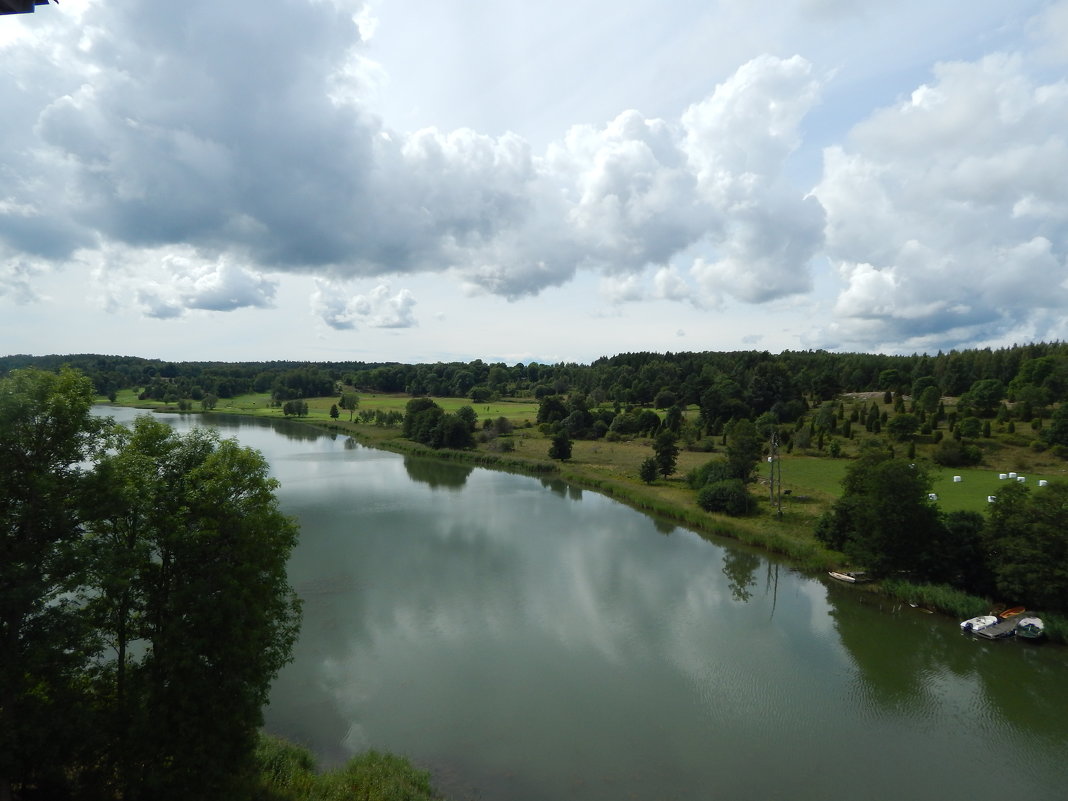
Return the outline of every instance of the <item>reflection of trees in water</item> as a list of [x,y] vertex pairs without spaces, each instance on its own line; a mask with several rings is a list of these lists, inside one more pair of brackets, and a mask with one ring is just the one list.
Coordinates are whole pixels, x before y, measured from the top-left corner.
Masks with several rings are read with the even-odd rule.
[[847,649],[860,673],[860,690],[872,705],[897,712],[920,712],[933,703],[929,687],[924,680],[930,671],[938,669],[932,651],[936,637],[932,636],[929,616],[906,607],[890,620],[888,616],[901,605],[854,591],[849,598],[847,588],[831,587],[828,594],[829,612],[835,623],[842,645]]
[[722,572],[727,579],[729,589],[733,598],[737,601],[748,602],[752,596],[751,588],[756,586],[755,573],[761,561],[760,557],[753,553],[744,550],[729,548],[724,551]]
[[653,516],[651,518],[655,528],[660,533],[666,536],[672,534],[677,528],[676,524],[666,518],[662,518]]
[[470,466],[439,460],[404,456],[404,466],[408,475],[412,480],[427,484],[433,488],[458,489],[463,487],[473,470]]
[[[968,712],[978,725],[1008,726],[1068,746],[1068,728],[1062,711],[1068,707],[1068,650],[1052,645],[1049,652],[1017,640],[987,641],[963,634],[943,619],[886,599],[832,586],[828,596],[830,611],[841,640],[859,671],[859,689],[873,706],[898,713],[930,715],[941,707],[943,694],[951,702],[970,701]],[[963,694],[945,689],[951,683],[964,690]]]
[[559,478],[548,478],[542,477],[540,480],[542,485],[557,495],[577,501],[582,500],[582,488],[574,486]]
[[269,418],[223,414],[202,414],[193,421],[202,421],[203,425],[212,427],[220,430],[234,430],[242,428],[270,428],[291,441],[307,442],[314,441],[324,437],[335,439],[337,435],[322,431],[309,424],[292,421]]

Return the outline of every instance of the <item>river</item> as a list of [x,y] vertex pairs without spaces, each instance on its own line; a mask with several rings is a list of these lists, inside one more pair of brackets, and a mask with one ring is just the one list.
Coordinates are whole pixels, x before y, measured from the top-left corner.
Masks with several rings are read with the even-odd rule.
[[[290,580],[304,601],[304,624],[293,659],[274,684],[265,727],[311,749],[329,767],[366,748],[399,752],[432,773],[434,784],[452,801],[598,801],[612,799],[945,799],[1068,798],[1068,648],[1013,641],[984,642],[961,635],[957,622],[796,572],[766,555],[649,517],[604,497],[556,481],[402,456],[367,448],[298,423],[232,417],[160,415],[178,428],[207,423],[265,453],[280,484],[280,503],[301,525],[301,540],[290,561]],[[119,419],[133,419],[133,410],[107,409]]]

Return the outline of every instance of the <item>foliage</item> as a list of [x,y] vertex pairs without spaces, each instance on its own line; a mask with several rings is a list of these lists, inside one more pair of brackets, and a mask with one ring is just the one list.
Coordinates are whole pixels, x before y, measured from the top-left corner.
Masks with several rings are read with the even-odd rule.
[[916,431],[919,427],[919,420],[914,414],[906,413],[902,413],[896,415],[888,421],[886,428],[888,434],[897,440],[903,442],[909,439]]
[[1022,484],[1014,483],[1002,489],[992,507],[986,534],[992,552],[996,557],[992,566],[998,591],[1005,597],[1015,598],[1037,607],[1060,611],[1068,611],[1068,482],[1052,482],[1033,492]]
[[371,751],[357,755],[339,769],[322,773],[317,772],[314,759],[307,750],[273,737],[260,735],[256,753],[260,789],[258,796],[265,801],[430,801],[438,797],[431,788],[428,773],[416,769],[405,759],[392,755]]
[[978,464],[982,458],[982,452],[977,446],[970,444],[965,444],[953,438],[948,438],[940,441],[935,448],[931,458],[939,465],[950,467],[954,467]]
[[1062,403],[1052,414],[1050,425],[1043,430],[1041,436],[1043,441],[1050,445],[1057,445],[1068,446],[1068,403]]
[[721,459],[713,459],[691,471],[687,476],[687,483],[690,488],[698,490],[708,484],[727,479],[733,477],[731,465],[726,461]]
[[698,492],[697,503],[704,510],[710,512],[720,512],[735,516],[742,515],[748,512],[750,499],[745,484],[738,478],[728,478],[707,484]]
[[566,431],[561,430],[552,437],[551,444],[548,453],[549,458],[557,460],[565,461],[570,459],[572,455],[572,443]]
[[727,435],[727,460],[731,470],[731,475],[747,483],[751,481],[762,452],[762,443],[752,422],[747,419],[742,419],[734,422],[729,428]]
[[303,400],[290,400],[283,403],[283,414],[286,416],[294,415],[295,416],[307,416],[309,411],[308,403]]
[[657,436],[654,445],[654,456],[658,471],[665,479],[676,472],[679,452],[676,436],[670,431],[664,431]]
[[657,479],[659,472],[657,461],[655,457],[651,456],[643,460],[639,468],[639,478],[647,484],[651,484]]
[[26,368],[0,380],[0,658],[0,797],[10,797],[12,783],[43,784],[62,780],[62,766],[83,758],[81,746],[89,740],[81,726],[88,705],[79,687],[85,663],[95,649],[95,637],[71,597],[87,572],[81,548],[81,533],[75,503],[83,493],[84,475],[78,464],[93,454],[101,428],[90,414],[94,390],[89,380],[68,369],[54,374]]
[[87,380],[67,370],[57,375],[25,370],[0,381],[0,505],[3,588],[0,604],[4,657],[0,663],[0,796],[9,797],[14,786],[52,797],[69,795],[182,798],[195,786],[199,798],[240,798],[247,784],[261,709],[275,673],[288,660],[299,618],[296,600],[286,581],[285,564],[296,537],[296,527],[278,511],[264,457],[200,429],[184,436],[145,416],[131,429],[106,430],[89,413],[93,389]]
[[875,574],[885,575],[906,569],[926,576],[938,559],[937,544],[944,534],[936,504],[929,497],[931,480],[923,466],[890,455],[886,450],[869,448],[848,469],[844,479],[842,495],[821,519],[816,529],[816,537],[830,547],[842,551],[854,562],[865,565]]
[[341,395],[337,404],[339,408],[350,412],[350,423],[356,410],[359,406],[359,398],[356,393],[344,392]]

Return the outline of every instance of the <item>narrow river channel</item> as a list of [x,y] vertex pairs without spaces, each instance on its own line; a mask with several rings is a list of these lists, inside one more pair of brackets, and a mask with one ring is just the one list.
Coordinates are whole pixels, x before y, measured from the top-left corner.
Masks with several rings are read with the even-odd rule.
[[[805,576],[764,555],[651,518],[598,495],[556,482],[375,451],[302,425],[235,417],[162,415],[179,429],[206,423],[265,453],[279,481],[281,504],[301,525],[301,540],[290,562],[291,581],[304,600],[304,623],[294,660],[274,683],[266,728],[311,748],[327,766],[367,748],[399,752],[432,773],[436,786],[452,801],[615,801],[619,799],[844,799],[1035,800],[1068,798],[1068,648],[1012,641],[986,642],[962,636],[956,622]],[[121,420],[133,419],[132,409],[101,409]]]

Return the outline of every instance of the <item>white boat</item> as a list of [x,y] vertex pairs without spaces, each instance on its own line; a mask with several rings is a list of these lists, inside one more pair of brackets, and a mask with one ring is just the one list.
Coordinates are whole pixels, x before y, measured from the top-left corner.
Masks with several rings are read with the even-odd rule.
[[851,583],[862,583],[869,580],[866,574],[861,572],[831,571],[827,574],[840,581]]
[[959,624],[963,632],[976,632],[989,627],[999,622],[999,618],[993,615],[982,615],[964,621]]

